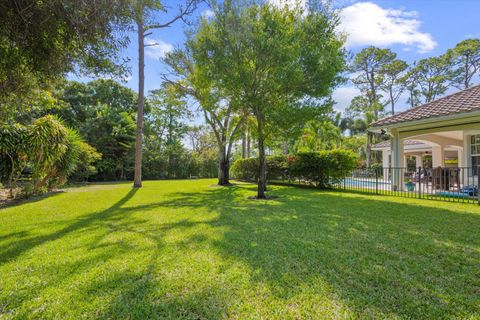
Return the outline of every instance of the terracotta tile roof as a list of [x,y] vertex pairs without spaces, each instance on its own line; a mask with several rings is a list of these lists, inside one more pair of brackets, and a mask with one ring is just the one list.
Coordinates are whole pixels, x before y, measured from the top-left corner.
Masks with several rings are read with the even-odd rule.
[[[390,147],[391,145],[390,139],[385,141],[383,141],[372,146],[373,149],[381,148]],[[404,140],[404,146],[411,145],[419,145],[424,144],[423,142],[415,140],[410,140],[406,139],[408,140]]]
[[480,111],[480,85],[476,85],[464,90],[438,99],[429,103],[415,107],[377,121],[371,124],[371,127],[378,127],[400,123],[450,115],[455,114],[466,113],[474,111]]

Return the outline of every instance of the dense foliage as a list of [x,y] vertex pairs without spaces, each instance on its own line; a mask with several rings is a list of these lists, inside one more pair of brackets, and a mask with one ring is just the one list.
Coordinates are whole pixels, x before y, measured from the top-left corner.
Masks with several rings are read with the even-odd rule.
[[[277,156],[267,157],[266,162],[267,179],[272,180],[278,179],[287,180],[301,179],[317,187],[324,188],[340,180],[349,174],[357,165],[357,156],[350,151],[338,149],[328,151],[312,152],[305,152],[290,156]],[[239,179],[250,180],[257,180],[259,176],[258,173],[258,158],[250,158],[236,160],[232,166],[232,172],[235,177]]]
[[79,178],[86,178],[95,171],[91,164],[101,157],[95,149],[84,142],[76,131],[65,126],[54,116],[49,115],[35,120],[32,124],[25,126],[19,124],[11,125],[1,125],[0,130],[0,182],[10,188],[11,194],[18,186],[24,194],[36,194],[63,185],[71,175],[75,175]]
[[0,104],[6,101],[17,104],[34,90],[41,88],[46,88],[57,80],[63,78],[67,72],[86,72],[90,74],[100,74],[104,73],[115,74],[123,73],[122,62],[119,56],[119,49],[125,46],[128,39],[119,35],[121,30],[125,28],[129,19],[129,13],[127,1],[93,0],[78,1],[74,0],[46,0],[42,1],[1,1],[0,9]]

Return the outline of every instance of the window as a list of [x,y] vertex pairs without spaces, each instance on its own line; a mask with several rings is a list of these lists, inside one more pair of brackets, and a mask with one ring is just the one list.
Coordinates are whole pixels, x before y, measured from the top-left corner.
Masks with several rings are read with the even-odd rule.
[[477,176],[479,172],[480,162],[480,135],[472,135],[470,141],[470,147],[471,159],[472,171],[473,175]]

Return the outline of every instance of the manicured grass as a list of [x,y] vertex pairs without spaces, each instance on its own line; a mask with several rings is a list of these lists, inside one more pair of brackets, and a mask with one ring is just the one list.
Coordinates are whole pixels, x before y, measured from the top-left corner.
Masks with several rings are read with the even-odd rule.
[[146,182],[144,189],[134,190],[127,184],[101,184],[78,188],[0,210],[0,318],[93,319],[143,319],[166,318],[210,319],[225,318],[248,319],[368,318],[469,319],[480,318],[480,210],[478,206],[386,197],[378,197],[286,187],[271,187],[277,199],[266,201],[247,200],[256,186],[245,184],[224,188],[212,187],[213,180]]

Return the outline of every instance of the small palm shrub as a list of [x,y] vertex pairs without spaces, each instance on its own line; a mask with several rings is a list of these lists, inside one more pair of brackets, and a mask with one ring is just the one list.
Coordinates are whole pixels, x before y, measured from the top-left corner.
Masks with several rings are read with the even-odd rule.
[[[67,127],[56,117],[49,115],[36,120],[30,125],[26,126],[18,124],[0,126],[0,178],[0,182],[12,190],[18,187],[22,189],[25,196],[41,193],[64,184],[69,176],[76,173],[80,169],[84,170],[90,166],[92,162],[99,159],[100,155],[90,146],[83,141],[76,131]],[[28,179],[23,179],[22,183],[18,183],[21,173],[27,173]]]

